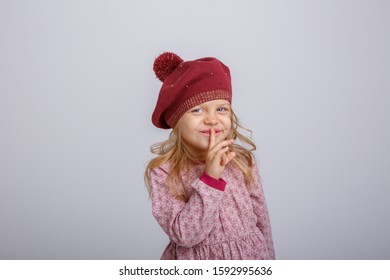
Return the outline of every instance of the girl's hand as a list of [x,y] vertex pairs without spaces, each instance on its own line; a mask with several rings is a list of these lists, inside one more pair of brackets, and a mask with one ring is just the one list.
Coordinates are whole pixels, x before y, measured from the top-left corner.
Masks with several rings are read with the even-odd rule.
[[235,140],[224,140],[218,143],[215,143],[216,139],[215,138],[215,131],[211,127],[210,132],[210,139],[208,151],[206,158],[205,169],[204,171],[210,176],[218,180],[219,180],[224,170],[226,165],[236,156],[236,152],[230,152],[228,145],[232,144]]

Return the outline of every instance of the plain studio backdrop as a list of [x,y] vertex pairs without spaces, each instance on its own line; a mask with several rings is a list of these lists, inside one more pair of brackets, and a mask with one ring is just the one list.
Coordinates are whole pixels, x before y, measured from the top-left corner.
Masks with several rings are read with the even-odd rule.
[[176,0],[154,1],[137,0],[43,1],[0,1],[0,259],[158,259],[169,240],[151,215],[151,205],[143,180],[144,167],[152,157],[150,146],[167,138],[170,131],[155,128],[150,121],[161,84],[152,71],[153,60],[163,51],[173,51],[187,61],[208,56],[216,56],[231,68],[233,82],[233,105],[242,123],[251,130],[258,149],[255,153],[259,164],[272,224],[277,259],[390,259],[390,144],[390,2],[385,0],[279,1]]

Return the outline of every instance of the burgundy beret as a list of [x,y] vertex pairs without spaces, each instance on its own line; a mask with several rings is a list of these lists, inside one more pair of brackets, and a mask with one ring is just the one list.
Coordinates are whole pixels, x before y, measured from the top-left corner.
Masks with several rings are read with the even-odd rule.
[[160,90],[156,106],[152,116],[152,121],[155,126],[159,128],[174,128],[181,116],[190,109],[202,103],[213,100],[220,99],[228,100],[231,104],[232,98],[232,90],[230,73],[229,68],[216,58],[210,57],[203,58],[191,61],[183,61],[178,55],[168,52],[166,52],[157,57],[154,62],[153,68],[156,75],[163,83]]

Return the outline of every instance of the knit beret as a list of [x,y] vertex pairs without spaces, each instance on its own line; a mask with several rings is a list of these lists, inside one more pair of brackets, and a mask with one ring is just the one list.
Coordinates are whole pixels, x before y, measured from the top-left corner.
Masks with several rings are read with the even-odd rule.
[[184,61],[177,55],[170,52],[166,52],[157,57],[154,62],[153,67],[155,73],[158,79],[163,82],[152,118],[152,122],[156,127],[166,129],[175,127],[182,115],[190,109],[198,105],[211,100],[223,99],[232,102],[232,93],[231,78],[229,68],[216,58],[210,57],[206,57],[191,61]]

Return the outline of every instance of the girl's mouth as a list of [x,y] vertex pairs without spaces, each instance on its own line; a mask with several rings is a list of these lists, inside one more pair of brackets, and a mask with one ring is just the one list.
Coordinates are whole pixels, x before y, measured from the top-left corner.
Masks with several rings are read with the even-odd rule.
[[[206,130],[199,131],[203,134],[209,136],[210,134],[210,129]],[[215,135],[217,135],[221,133],[221,130],[217,129],[214,129]]]

